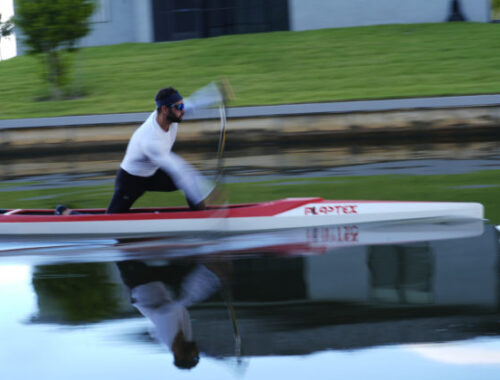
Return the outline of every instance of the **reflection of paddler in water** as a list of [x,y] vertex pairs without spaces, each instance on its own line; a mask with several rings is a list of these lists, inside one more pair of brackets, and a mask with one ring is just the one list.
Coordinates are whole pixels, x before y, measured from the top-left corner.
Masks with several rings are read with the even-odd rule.
[[162,343],[170,348],[174,356],[174,362],[177,367],[187,369],[194,367],[199,362],[199,354],[197,346],[193,339],[188,307],[209,297],[218,290],[221,284],[218,276],[201,264],[179,263],[170,263],[163,265],[149,265],[145,262],[135,261],[126,261],[117,263],[124,283],[130,288],[132,304],[147,318],[155,325],[154,336]]

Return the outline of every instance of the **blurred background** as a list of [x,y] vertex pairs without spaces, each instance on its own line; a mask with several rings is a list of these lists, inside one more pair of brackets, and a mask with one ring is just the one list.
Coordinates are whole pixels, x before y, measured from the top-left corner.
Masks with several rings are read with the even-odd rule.
[[[205,109],[181,123],[174,150],[211,179],[223,165],[223,183],[231,203],[262,201],[290,197],[348,199],[481,202],[488,220],[475,223],[347,226],[237,237],[215,236],[120,245],[113,241],[0,241],[0,365],[8,379],[45,378],[183,378],[303,378],[312,374],[321,379],[373,377],[383,379],[416,378],[496,379],[500,373],[500,250],[499,245],[500,201],[500,1],[496,0],[65,0],[0,0],[0,178],[1,208],[106,207],[112,195],[114,178],[132,133],[152,113],[156,91],[171,84],[185,96],[215,80],[227,79],[236,95],[227,105],[227,138],[222,162],[217,156],[221,121],[218,109]],[[137,283],[164,282],[178,296],[193,270],[211,271],[213,289],[185,308],[202,360],[192,371],[180,371],[173,363],[170,351],[151,330],[154,324],[134,307],[131,292]],[[181,194],[147,193],[135,206],[185,205]]]

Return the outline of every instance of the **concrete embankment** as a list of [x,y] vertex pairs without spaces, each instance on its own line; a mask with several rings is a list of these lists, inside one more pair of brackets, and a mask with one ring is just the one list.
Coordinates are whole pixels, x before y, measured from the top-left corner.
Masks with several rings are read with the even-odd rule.
[[[228,109],[227,140],[234,146],[249,146],[260,144],[295,143],[299,144],[317,142],[327,144],[352,140],[369,143],[381,141],[406,141],[468,139],[498,139],[500,135],[500,95],[466,96],[320,103],[249,107],[232,107]],[[4,155],[30,153],[39,150],[82,150],[108,147],[122,149],[135,129],[146,119],[149,113],[131,113],[127,114],[93,115],[30,119],[0,120],[0,152]],[[177,147],[181,149],[187,145],[213,149],[219,138],[220,124],[218,109],[203,111],[192,117],[186,117],[179,130]]]

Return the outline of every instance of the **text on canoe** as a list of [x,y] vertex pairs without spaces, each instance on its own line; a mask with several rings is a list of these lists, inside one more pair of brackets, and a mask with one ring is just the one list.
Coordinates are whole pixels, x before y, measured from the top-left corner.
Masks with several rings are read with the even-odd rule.
[[357,205],[334,205],[332,206],[322,206],[318,207],[318,206],[305,207],[305,215],[329,215],[333,214],[340,215],[358,214]]

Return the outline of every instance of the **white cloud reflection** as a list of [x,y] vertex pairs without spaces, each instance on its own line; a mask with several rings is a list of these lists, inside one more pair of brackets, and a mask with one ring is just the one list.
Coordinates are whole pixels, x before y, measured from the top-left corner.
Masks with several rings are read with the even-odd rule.
[[4,265],[0,267],[0,285],[5,285],[20,284],[25,283],[30,281],[31,275],[31,268],[27,265]]
[[463,365],[483,365],[485,364],[500,365],[500,343],[498,340],[482,339],[477,339],[472,341],[453,343],[431,344],[424,344],[405,346],[404,348],[409,351],[431,360],[446,364]]

